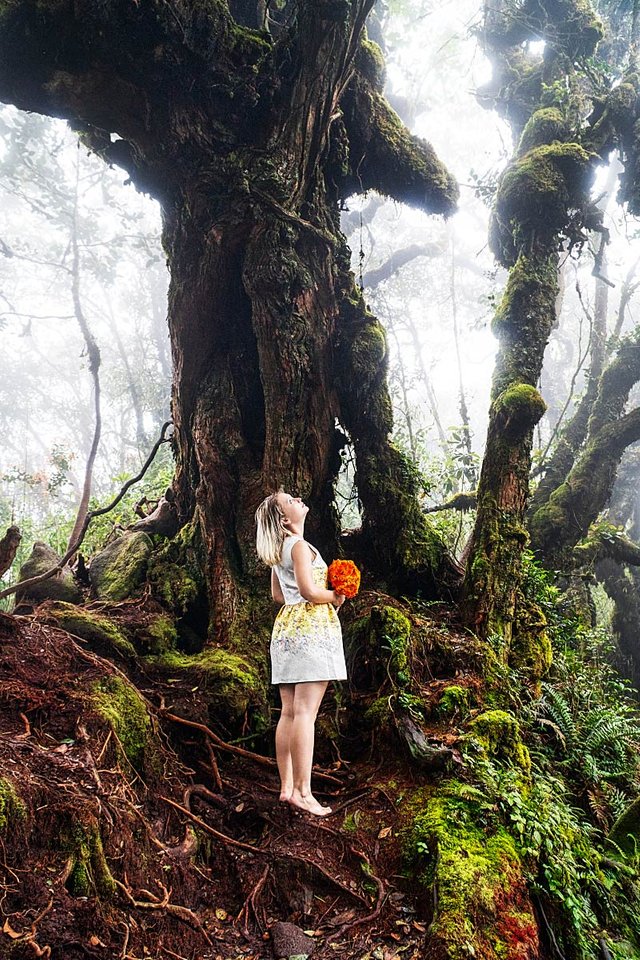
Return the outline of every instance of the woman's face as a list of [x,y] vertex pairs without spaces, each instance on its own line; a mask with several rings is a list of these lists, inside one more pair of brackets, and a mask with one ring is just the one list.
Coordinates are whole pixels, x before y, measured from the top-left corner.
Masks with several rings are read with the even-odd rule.
[[282,511],[287,526],[294,524],[304,519],[309,510],[300,497],[296,497],[285,492],[280,492],[277,497],[278,503]]

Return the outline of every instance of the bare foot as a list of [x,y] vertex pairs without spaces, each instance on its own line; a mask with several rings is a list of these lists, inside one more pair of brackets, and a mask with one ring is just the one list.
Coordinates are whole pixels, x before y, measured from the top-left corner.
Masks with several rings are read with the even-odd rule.
[[291,797],[292,793],[292,789],[281,788],[281,791],[279,797],[279,802],[286,803],[290,802]]
[[332,813],[332,808],[320,804],[312,794],[303,795],[297,791],[294,790],[288,801],[293,806],[305,812],[321,817],[327,816]]

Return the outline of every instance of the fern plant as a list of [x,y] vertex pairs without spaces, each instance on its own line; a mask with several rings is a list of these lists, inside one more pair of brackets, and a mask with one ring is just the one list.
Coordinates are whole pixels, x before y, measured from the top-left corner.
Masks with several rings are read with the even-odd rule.
[[621,703],[615,706],[603,705],[584,710],[584,705],[579,699],[572,702],[564,691],[545,683],[538,710],[538,719],[545,729],[551,730],[563,750],[565,762],[586,788],[591,788],[615,781],[621,784],[631,784],[638,774],[637,746],[640,736],[640,726],[635,716]]

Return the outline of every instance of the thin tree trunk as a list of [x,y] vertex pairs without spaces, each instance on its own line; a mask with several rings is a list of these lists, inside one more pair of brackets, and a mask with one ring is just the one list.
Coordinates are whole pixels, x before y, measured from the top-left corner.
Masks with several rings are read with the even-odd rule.
[[78,195],[80,164],[79,151],[76,160],[76,180],[70,239],[72,255],[71,288],[75,316],[83,336],[88,359],[88,364],[93,384],[94,414],[94,434],[85,467],[83,487],[74,525],[68,542],[67,549],[71,548],[78,538],[83,527],[88,511],[92,484],[93,470],[101,436],[101,393],[99,372],[101,360],[99,347],[90,329],[83,310],[80,289],[80,256],[78,238]]

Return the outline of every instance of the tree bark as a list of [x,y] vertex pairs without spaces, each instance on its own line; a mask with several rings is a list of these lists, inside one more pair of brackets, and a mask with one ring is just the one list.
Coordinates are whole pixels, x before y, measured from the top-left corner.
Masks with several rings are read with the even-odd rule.
[[[493,83],[483,91],[483,99],[506,115],[520,139],[514,159],[502,175],[492,218],[490,242],[497,259],[510,270],[507,286],[492,326],[500,342],[492,388],[488,435],[478,491],[478,508],[463,590],[463,604],[467,623],[483,637],[496,633],[509,644],[512,634],[522,552],[528,538],[523,522],[528,490],[533,430],[546,408],[537,390],[546,343],[555,320],[558,251],[563,241],[570,246],[579,241],[585,227],[598,225],[588,196],[594,157],[576,141],[563,111],[542,106],[543,85],[558,81],[568,83],[576,54],[593,50],[600,36],[599,24],[588,3],[557,4],[550,2],[526,4],[526,16],[513,18],[508,7],[498,2],[486,6],[484,43],[494,65]],[[523,41],[542,37],[546,40],[545,53],[536,61],[523,52]]]

